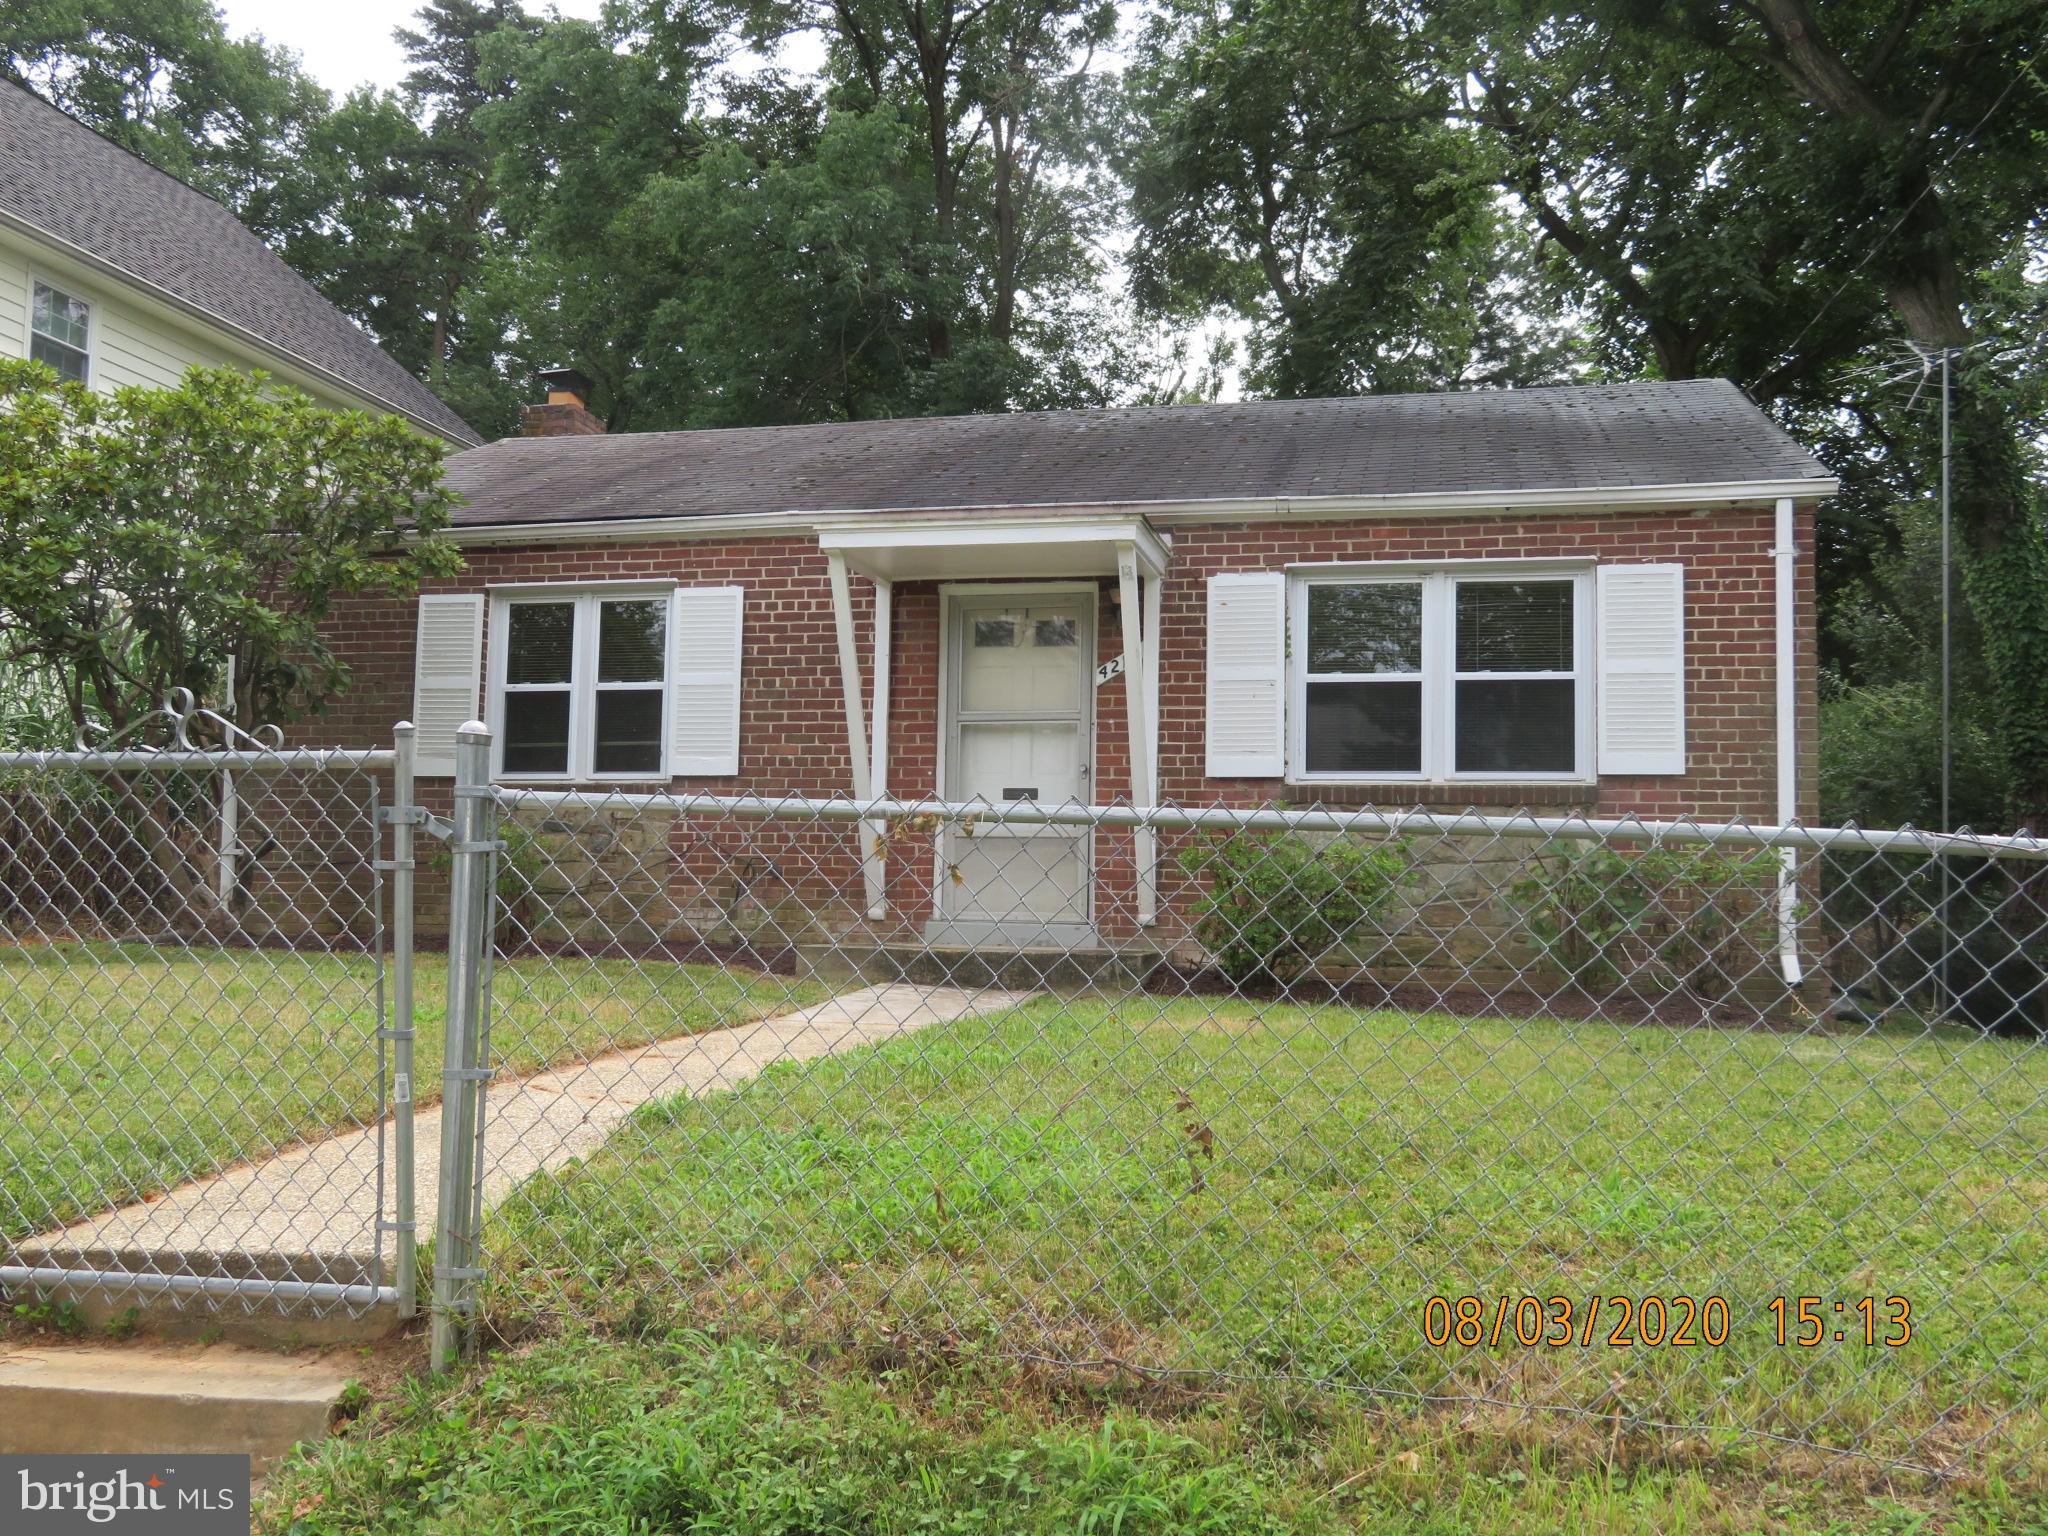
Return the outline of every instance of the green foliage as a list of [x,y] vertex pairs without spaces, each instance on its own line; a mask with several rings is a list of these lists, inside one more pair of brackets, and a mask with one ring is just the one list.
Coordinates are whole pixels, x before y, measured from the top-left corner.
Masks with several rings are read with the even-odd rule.
[[[522,936],[534,903],[535,882],[551,863],[546,846],[529,826],[513,818],[502,818],[497,825],[496,838],[505,845],[494,860],[493,894],[496,905],[498,935],[501,942],[511,942]],[[454,857],[446,844],[434,839],[424,861],[426,867],[445,878],[452,870]]]
[[442,485],[441,446],[392,417],[324,409],[300,393],[233,370],[192,370],[175,389],[122,388],[108,396],[62,380],[38,364],[0,359],[0,665],[36,670],[61,697],[76,729],[93,720],[118,729],[181,686],[212,699],[228,662],[235,663],[238,717],[245,725],[283,719],[318,706],[348,683],[321,630],[336,598],[370,590],[407,591],[423,577],[460,569],[459,555],[439,537],[454,498]]
[[[1923,498],[1898,507],[1891,520],[1895,548],[1877,548],[1863,577],[1836,594],[1824,619],[1821,691],[1819,783],[1822,819],[1832,824],[1852,819],[1865,826],[1941,827],[1942,562],[1937,508]],[[2017,819],[2012,770],[2000,729],[1998,696],[1987,663],[1981,625],[1959,579],[1952,577],[1952,729],[1950,826],[2008,830]]]
[[1409,875],[1408,849],[1400,842],[1367,845],[1344,837],[1321,842],[1299,834],[1243,835],[1203,842],[1182,851],[1179,861],[1185,872],[1210,883],[1196,907],[1196,936],[1232,981],[1263,979],[1286,983],[1304,974],[1385,908]]
[[[1939,828],[1941,817],[1939,694],[1917,680],[1840,688],[1822,699],[1820,721],[1820,789],[1822,820],[1830,824],[1851,820],[1865,826]],[[1955,726],[1951,796],[1954,826],[1994,831],[2004,829],[2005,778],[1997,742],[1981,715],[1982,697],[1962,699]]]
[[318,178],[300,160],[307,134],[329,109],[330,99],[289,53],[253,36],[232,39],[213,0],[0,0],[0,76],[26,84],[98,132],[223,202],[261,235],[274,239],[291,233],[293,211],[304,211]]
[[1124,149],[1138,234],[1130,265],[1133,290],[1148,310],[1176,315],[1228,310],[1251,320],[1251,376],[1259,391],[1285,397],[1558,381],[1567,369],[1563,333],[1539,310],[1519,234],[1501,207],[1485,143],[1452,122],[1457,71],[1446,69],[1412,14],[1389,7],[1344,8],[1303,0],[1221,10],[1197,0],[1178,0],[1155,11],[1127,83],[1130,137]]
[[[1886,377],[1902,335],[1924,348],[1972,346],[1956,366],[1953,456],[1960,662],[1980,679],[2001,819],[2048,815],[2048,545],[2040,487],[2048,428],[2048,301],[2042,297],[2048,120],[2033,11],[2010,0],[1962,0],[1925,10],[1854,0],[1824,8],[1458,0],[1431,7],[1169,0],[1143,11],[1094,0],[900,6],[893,0],[616,1],[595,21],[532,14],[516,0],[430,0],[401,36],[411,68],[400,90],[330,100],[289,57],[253,38],[231,39],[209,0],[0,0],[0,69],[225,203],[486,434],[511,431],[537,365],[574,362],[597,380],[596,407],[613,429],[812,421],[1204,397],[1223,389],[1241,343],[1248,393],[1284,396],[1533,383],[1584,377],[1732,377],[1843,477],[1844,494],[1821,507],[1816,541],[1826,663],[1852,688],[1879,680],[1837,612],[1868,599],[1881,607],[1935,477],[1934,397]],[[826,41],[811,74],[732,67],[799,31]],[[1876,819],[1884,797],[1864,795],[1841,812]],[[1932,754],[1900,761],[1917,784]],[[1127,69],[1093,64],[1115,45]]]
[[1545,957],[1582,990],[1595,993],[1613,989],[1624,980],[1656,991],[1677,984],[1713,1001],[1750,974],[1775,941],[1775,894],[1781,868],[1770,849],[1727,851],[1694,844],[1618,850],[1600,841],[1554,843],[1530,861],[1528,871],[1507,885],[1506,898]]
[[38,1333],[53,1333],[66,1337],[80,1337],[88,1330],[74,1298],[56,1297],[16,1303],[11,1309],[20,1326]]
[[1543,951],[1564,972],[1589,989],[1612,983],[1619,977],[1615,961],[1617,941],[1641,925],[1650,907],[1649,893],[1625,856],[1603,843],[1559,844],[1534,861],[1532,872],[1518,878],[1507,887],[1508,902],[1520,912],[1528,932]]

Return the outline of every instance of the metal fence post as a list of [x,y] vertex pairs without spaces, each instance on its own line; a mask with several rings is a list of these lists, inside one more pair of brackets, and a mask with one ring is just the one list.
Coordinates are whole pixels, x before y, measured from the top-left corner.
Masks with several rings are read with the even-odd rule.
[[392,989],[394,1212],[395,1240],[394,1283],[399,1295],[399,1316],[410,1319],[417,1311],[416,1159],[414,1097],[415,1016],[414,1012],[415,728],[409,721],[394,726],[394,786],[392,810]]
[[490,732],[474,720],[457,731],[448,938],[448,976],[435,1259],[430,1348],[432,1368],[443,1372],[454,1365],[474,1317],[479,1248],[473,1185],[482,1069],[478,1066],[485,950],[490,941],[487,913],[495,816],[489,797]]

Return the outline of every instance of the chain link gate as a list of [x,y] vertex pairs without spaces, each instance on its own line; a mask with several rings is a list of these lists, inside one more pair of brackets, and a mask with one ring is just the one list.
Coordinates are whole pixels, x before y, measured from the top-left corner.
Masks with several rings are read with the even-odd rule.
[[[160,711],[107,740],[69,751],[0,753],[0,1105],[0,1286],[16,1304],[103,1310],[110,1318],[144,1305],[324,1318],[413,1305],[410,740],[376,751],[286,750],[274,728],[250,735],[180,691]],[[381,836],[394,821],[394,856],[381,857]]]
[[[2045,1402],[2038,1316],[2048,1301],[2048,846],[2023,838],[1519,814],[855,801],[495,787],[480,727],[458,751],[451,943],[479,946],[476,968],[451,966],[447,1097],[477,1093],[445,1121],[435,1363],[482,1329],[502,1339],[554,1321],[757,1337],[814,1360],[941,1371],[958,1356],[999,1356],[1045,1372],[1169,1384],[1289,1383],[1515,1423],[1534,1415],[1594,1423],[1602,1440],[1780,1443],[1971,1475],[2025,1453]],[[1094,891],[1085,941],[1045,913],[1026,828],[1085,829]],[[979,908],[1017,914],[998,942],[954,939],[945,903],[964,877],[984,879]],[[1005,853],[965,867],[949,850],[974,840]]]

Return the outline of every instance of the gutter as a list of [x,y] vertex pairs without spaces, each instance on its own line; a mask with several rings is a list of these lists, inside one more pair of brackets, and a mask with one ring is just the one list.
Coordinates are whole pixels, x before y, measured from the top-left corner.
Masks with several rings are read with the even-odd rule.
[[1693,511],[1822,499],[1836,494],[1840,483],[1831,477],[1784,480],[1674,484],[1619,488],[1569,487],[1426,494],[1192,499],[1074,503],[1025,503],[979,506],[790,510],[730,515],[623,516],[574,520],[483,523],[452,527],[443,535],[459,544],[532,543],[690,539],[770,534],[813,535],[825,527],[872,526],[879,520],[992,520],[1008,517],[1143,518],[1161,527],[1178,523],[1314,521],[1339,518],[1456,516]]
[[[1797,656],[1796,549],[1794,537],[1794,500],[1787,495],[1776,502],[1775,580],[1777,823],[1787,827],[1798,821],[1797,751],[1798,737],[1796,660]],[[1781,871],[1777,895],[1778,955],[1782,977],[1788,988],[1797,988],[1804,978],[1797,933],[1798,899],[1797,858],[1794,850],[1787,848],[1780,851]]]
[[135,273],[14,214],[0,208],[0,227],[8,228],[34,242],[57,249],[67,260],[141,291],[157,305],[216,330],[227,332],[252,349],[278,360],[328,389],[405,419],[424,432],[461,450],[484,445],[481,439],[471,441],[451,435],[446,428],[414,410],[369,391],[361,385]]

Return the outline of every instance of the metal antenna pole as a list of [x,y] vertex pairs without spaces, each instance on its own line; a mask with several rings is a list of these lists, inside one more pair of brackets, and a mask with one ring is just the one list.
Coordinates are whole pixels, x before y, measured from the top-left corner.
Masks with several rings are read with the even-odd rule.
[[1941,830],[1945,833],[1953,830],[1951,807],[1952,727],[1951,679],[1952,675],[1952,616],[1951,607],[1952,571],[1950,468],[1951,452],[1950,367],[1951,349],[1944,347],[1941,354],[1941,447],[1940,482],[1941,599],[1940,606],[1941,636]]
[[[1953,830],[1951,799],[1952,751],[1952,540],[1950,476],[1951,444],[1951,348],[1943,346],[1941,358],[1940,561],[1941,565],[1941,724],[1940,829],[1944,834]],[[1952,1004],[1951,963],[1954,946],[1952,927],[1953,878],[1952,861],[1941,860],[1941,960],[1938,995],[1944,1015]]]

